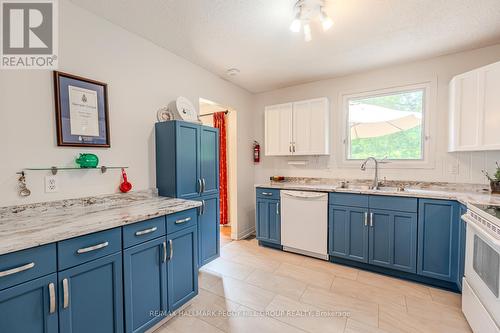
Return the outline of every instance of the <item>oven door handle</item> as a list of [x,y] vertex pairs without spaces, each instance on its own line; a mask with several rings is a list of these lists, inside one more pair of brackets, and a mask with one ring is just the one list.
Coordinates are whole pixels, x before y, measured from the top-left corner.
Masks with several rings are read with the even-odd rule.
[[481,236],[486,242],[493,246],[500,247],[500,240],[497,239],[483,230],[481,226],[477,225],[477,222],[476,222],[468,216],[463,214],[462,218],[467,224],[467,226],[473,228],[475,232]]

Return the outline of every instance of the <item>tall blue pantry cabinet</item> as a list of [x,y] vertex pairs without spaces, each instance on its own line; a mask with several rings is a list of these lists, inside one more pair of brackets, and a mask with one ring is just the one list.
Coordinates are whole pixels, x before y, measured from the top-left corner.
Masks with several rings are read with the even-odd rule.
[[215,128],[182,121],[168,121],[156,123],[156,169],[157,187],[161,196],[165,196],[193,200],[200,200],[202,204],[198,211],[198,263],[202,266],[218,257],[220,253],[219,236],[219,130]]

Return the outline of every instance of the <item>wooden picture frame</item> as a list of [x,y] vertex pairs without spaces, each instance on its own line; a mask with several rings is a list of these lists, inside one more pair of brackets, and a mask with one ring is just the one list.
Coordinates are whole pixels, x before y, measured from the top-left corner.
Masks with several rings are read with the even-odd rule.
[[54,71],[54,85],[55,107],[57,134],[57,145],[69,147],[93,147],[110,148],[109,114],[107,84],[75,75],[57,71]]

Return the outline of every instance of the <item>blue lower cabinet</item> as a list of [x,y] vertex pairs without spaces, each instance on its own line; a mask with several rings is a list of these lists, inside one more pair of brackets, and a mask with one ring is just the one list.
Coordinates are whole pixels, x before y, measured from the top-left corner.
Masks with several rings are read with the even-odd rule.
[[59,304],[59,324],[61,333],[116,333],[123,332],[123,317],[122,252],[109,255],[63,271],[58,273]]
[[419,205],[418,228],[418,258],[417,273],[420,275],[445,281],[456,283],[458,272],[458,263],[459,251],[458,242],[460,225],[459,222],[459,204],[455,201],[438,200],[428,199],[419,199]]
[[198,294],[198,260],[197,255],[198,251],[197,246],[198,242],[197,235],[197,227],[190,227],[174,233],[167,235],[167,247],[168,257],[167,261],[168,299],[169,307],[170,311],[174,311]]
[[265,199],[257,198],[256,224],[257,240],[279,245],[281,244],[281,229],[280,206],[280,201],[272,199]]
[[370,219],[369,244],[370,248],[369,255],[369,263],[375,265],[407,272],[412,273],[416,273],[417,241],[417,214],[376,209],[370,209]]
[[158,322],[162,320],[168,311],[167,272],[166,266],[167,254],[166,237],[160,237],[132,247],[123,251],[123,270],[125,314],[125,332],[129,333],[144,332]]
[[199,234],[199,265],[200,267],[219,257],[220,253],[220,237],[219,196],[211,196],[201,198],[202,206],[199,210],[198,222]]
[[11,333],[58,333],[58,317],[56,304],[57,298],[57,276],[55,273],[6,289],[0,291],[0,332]]
[[364,208],[350,207],[338,205],[329,205],[329,255],[357,261],[367,263],[369,259],[368,234],[368,209]]
[[270,221],[269,210],[269,200],[261,199],[256,199],[256,237],[258,240],[262,240],[269,241],[269,225]]

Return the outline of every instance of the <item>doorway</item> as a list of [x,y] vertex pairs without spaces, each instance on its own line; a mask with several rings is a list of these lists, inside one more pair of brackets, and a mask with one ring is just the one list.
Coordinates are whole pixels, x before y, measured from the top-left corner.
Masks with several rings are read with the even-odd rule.
[[[204,126],[221,127],[221,120],[225,125],[225,131],[220,130],[221,135],[225,135],[225,151],[226,161],[225,165],[226,171],[227,204],[221,203],[220,208],[220,219],[221,223],[220,230],[220,237],[221,247],[225,246],[233,240],[237,238],[237,168],[237,143],[236,124],[237,118],[236,111],[230,107],[205,99],[200,98],[199,102],[200,118]],[[219,156],[223,161],[223,147],[220,147]],[[221,185],[224,183],[224,177],[220,177]]]

